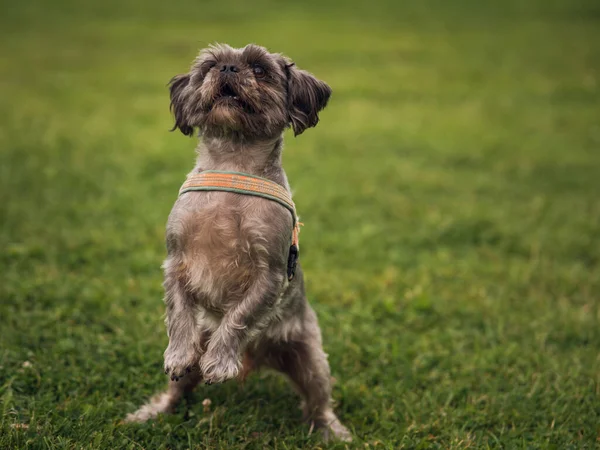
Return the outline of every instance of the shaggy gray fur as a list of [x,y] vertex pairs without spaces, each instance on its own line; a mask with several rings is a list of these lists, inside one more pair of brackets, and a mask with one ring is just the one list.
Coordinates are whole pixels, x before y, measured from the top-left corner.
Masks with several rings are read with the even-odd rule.
[[[292,234],[292,217],[282,205],[266,199],[231,192],[185,192],[176,202],[169,217],[167,228],[167,258],[164,263],[166,316],[169,344],[164,355],[164,367],[171,380],[167,390],[126,418],[130,421],[144,421],[163,412],[170,412],[181,397],[200,382],[215,383],[246,376],[250,370],[268,366],[288,376],[303,399],[304,417],[328,437],[350,440],[351,436],[332,411],[330,372],[316,316],[306,299],[301,267],[291,282],[287,282],[286,269]],[[175,76],[170,84],[172,109],[175,117],[175,127],[188,136],[198,129],[202,139],[193,173],[209,170],[245,172],[272,180],[290,190],[281,162],[283,131],[290,125],[296,135],[317,124],[319,111],[325,107],[332,91],[328,85],[296,67],[290,60],[256,45],[235,49],[225,45],[216,45],[202,51],[187,74]]]

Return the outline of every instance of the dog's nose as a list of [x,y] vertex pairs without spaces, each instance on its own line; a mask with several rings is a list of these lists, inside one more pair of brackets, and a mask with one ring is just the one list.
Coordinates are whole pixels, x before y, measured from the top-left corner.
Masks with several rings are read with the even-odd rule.
[[225,73],[235,73],[239,71],[238,67],[235,65],[228,65],[226,64],[221,67],[220,72]]

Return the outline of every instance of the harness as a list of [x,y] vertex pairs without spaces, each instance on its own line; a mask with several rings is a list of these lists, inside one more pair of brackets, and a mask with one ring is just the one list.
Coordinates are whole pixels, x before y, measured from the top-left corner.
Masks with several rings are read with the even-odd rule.
[[292,280],[295,274],[297,262],[299,257],[299,242],[298,237],[300,224],[296,214],[295,205],[289,192],[282,186],[268,179],[240,172],[218,171],[207,170],[199,173],[190,174],[180,189],[179,195],[192,191],[223,191],[265,198],[278,203],[283,206],[291,213],[293,221],[292,240],[288,256],[287,269],[288,282]]

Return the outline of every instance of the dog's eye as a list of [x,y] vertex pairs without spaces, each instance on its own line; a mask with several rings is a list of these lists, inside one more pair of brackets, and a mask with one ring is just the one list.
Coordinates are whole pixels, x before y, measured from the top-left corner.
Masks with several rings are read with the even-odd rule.
[[202,73],[205,74],[209,72],[209,71],[217,65],[216,61],[209,60],[202,63],[201,68]]
[[266,74],[266,71],[260,66],[256,65],[254,66],[253,67],[253,71],[254,75],[258,78],[264,78]]

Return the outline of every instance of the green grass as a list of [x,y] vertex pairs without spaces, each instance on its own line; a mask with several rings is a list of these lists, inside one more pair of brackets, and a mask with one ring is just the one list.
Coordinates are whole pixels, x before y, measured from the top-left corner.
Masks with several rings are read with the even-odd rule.
[[[64,1],[3,2],[0,28],[0,448],[207,448],[308,448],[324,446],[301,422],[296,398],[283,379],[271,374],[253,375],[242,388],[235,383],[199,388],[194,402],[174,415],[140,426],[118,424],[125,415],[166,384],[161,357],[167,341],[164,327],[160,265],[164,254],[163,239],[165,220],[193,158],[193,141],[169,130],[167,80],[186,69],[198,49],[217,40],[240,46],[252,41],[284,53],[331,84],[335,92],[319,126],[296,139],[287,134],[285,164],[303,222],[302,253],[310,301],[318,312],[336,384],[336,410],[357,437],[350,448],[593,448],[600,443],[600,8],[595,0],[409,1],[210,2],[142,0]],[[203,412],[202,399],[212,399],[211,412]]]

